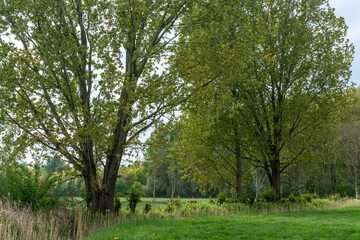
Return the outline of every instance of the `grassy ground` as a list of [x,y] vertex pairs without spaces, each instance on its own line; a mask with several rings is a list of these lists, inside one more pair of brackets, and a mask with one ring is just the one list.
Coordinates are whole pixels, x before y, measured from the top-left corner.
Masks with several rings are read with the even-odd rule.
[[308,211],[284,213],[254,214],[224,216],[218,217],[202,217],[185,219],[163,220],[147,220],[131,222],[119,226],[115,226],[103,231],[98,232],[87,240],[100,240],[104,239],[108,240],[119,239],[360,239],[360,207],[348,207],[346,208],[322,211]]

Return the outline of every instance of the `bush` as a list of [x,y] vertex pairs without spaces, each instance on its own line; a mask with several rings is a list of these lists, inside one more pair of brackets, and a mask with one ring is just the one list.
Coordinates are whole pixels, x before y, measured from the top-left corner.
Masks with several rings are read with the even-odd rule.
[[324,207],[330,205],[331,203],[329,200],[325,199],[314,199],[313,198],[312,203],[315,207]]
[[334,195],[331,195],[327,198],[330,200],[337,201],[342,200],[342,198],[340,194],[338,193]]
[[164,211],[167,213],[171,213],[174,212],[175,208],[175,204],[172,202],[168,202],[166,206]]
[[179,207],[180,206],[182,205],[181,198],[179,195],[177,198],[175,198],[174,202],[175,206]]
[[20,165],[14,166],[6,171],[0,178],[0,185],[2,185],[0,195],[5,196],[9,196],[11,200],[21,202],[22,205],[29,206],[34,210],[38,210],[40,208],[51,210],[56,204],[58,198],[51,195],[50,192],[56,185],[56,177],[52,175],[44,176],[40,176],[40,166],[36,163],[31,171],[26,165]]
[[150,212],[152,207],[151,203],[147,203],[144,205],[143,212],[146,213]]
[[274,202],[275,198],[275,192],[273,188],[269,188],[267,189],[262,193],[261,197],[267,202]]
[[128,200],[129,205],[128,205],[130,209],[133,214],[135,213],[136,206],[139,201],[140,201],[142,193],[140,189],[141,189],[141,184],[137,182],[135,182],[131,187],[129,191],[127,196],[126,197],[127,202]]
[[292,194],[290,194],[288,198],[288,201],[291,203],[295,203],[296,201],[296,197]]
[[313,199],[318,199],[318,198],[317,194],[301,194],[300,196],[307,202],[309,203],[312,202]]
[[121,208],[121,202],[118,197],[115,197],[114,200],[114,210],[115,214],[119,214],[119,212]]
[[222,192],[220,192],[217,196],[217,200],[220,205],[224,203],[226,201],[227,197],[227,193],[224,191]]

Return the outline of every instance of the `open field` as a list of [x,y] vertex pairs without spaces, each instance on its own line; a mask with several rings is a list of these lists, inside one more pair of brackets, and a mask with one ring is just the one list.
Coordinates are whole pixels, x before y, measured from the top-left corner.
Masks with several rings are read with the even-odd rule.
[[183,219],[161,220],[145,220],[126,223],[122,225],[112,227],[104,231],[100,231],[87,240],[91,240],[134,239],[360,239],[360,207],[348,207],[344,208],[323,211],[319,210],[283,213],[253,214],[237,215],[213,217],[202,217]]

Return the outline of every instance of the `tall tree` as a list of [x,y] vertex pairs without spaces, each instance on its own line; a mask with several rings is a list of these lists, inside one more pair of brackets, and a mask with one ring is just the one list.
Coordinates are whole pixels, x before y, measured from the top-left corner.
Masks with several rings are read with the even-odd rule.
[[343,161],[343,163],[346,167],[354,185],[355,193],[355,198],[359,200],[359,188],[360,166],[360,125],[359,121],[360,115],[360,110],[359,106],[360,100],[360,91],[358,88],[354,95],[354,102],[348,106],[347,110],[351,117],[349,120],[342,123],[338,126],[337,130],[340,137],[339,144],[340,152],[340,156]]
[[165,184],[171,186],[171,196],[170,194],[171,201],[175,196],[175,192],[179,193],[176,188],[181,184],[179,184],[181,176],[180,175],[180,165],[179,160],[177,155],[175,154],[176,150],[175,146],[179,139],[178,138],[179,127],[170,123],[166,123],[168,125],[158,126],[147,141],[147,148],[145,158],[148,164],[146,164],[152,168],[153,186],[153,200],[155,199],[156,187],[156,181],[158,178],[157,176],[161,174],[156,172],[162,170],[166,176],[166,180],[169,180]]
[[156,1],[148,0],[111,1],[99,0],[65,0],[49,1],[25,0],[23,1],[1,1],[0,6],[0,28],[1,32],[0,49],[0,106],[3,118],[7,123],[17,127],[14,137],[20,146],[29,146],[33,144],[41,144],[60,154],[81,173],[84,179],[87,195],[87,206],[94,211],[99,210],[103,212],[113,209],[114,189],[119,167],[127,147],[136,140],[140,133],[146,130],[172,108],[190,97],[187,90],[194,91],[198,88],[206,85],[206,81],[187,84],[169,71],[165,65],[162,70],[158,70],[160,65],[167,62],[173,46],[172,42],[177,36],[176,23],[188,8],[191,1],[185,0]]
[[[224,95],[220,97],[221,92],[215,88],[209,88],[208,98],[204,101],[197,101],[198,107],[186,111],[182,117],[181,126],[181,135],[179,144],[181,159],[181,163],[184,168],[185,176],[189,179],[198,183],[204,191],[210,186],[214,188],[221,186],[227,185],[235,191],[238,201],[242,201],[242,186],[249,172],[249,162],[246,154],[244,150],[245,145],[244,136],[242,133],[241,127],[234,114],[233,107],[233,101],[231,101],[231,94],[227,97]],[[205,108],[203,104],[208,104]]]
[[[211,72],[222,72],[221,76],[216,83],[219,89],[224,89],[223,94],[231,91],[237,120],[242,135],[249,145],[244,150],[255,166],[264,168],[270,183],[276,192],[277,201],[280,199],[280,176],[290,166],[295,163],[304,152],[310,149],[312,139],[336,125],[338,109],[345,104],[345,94],[349,78],[354,49],[346,38],[346,25],[343,18],[337,18],[327,0],[277,0],[245,1],[223,1],[219,0],[212,3],[215,10],[222,6],[221,17],[214,9],[209,12],[216,20],[197,25],[197,29],[184,37],[184,41],[195,38],[205,44],[192,44],[188,40],[188,45],[179,52],[179,60],[190,59],[194,64]],[[192,79],[199,79],[204,76],[191,75]],[[193,16],[200,13],[196,10]]]

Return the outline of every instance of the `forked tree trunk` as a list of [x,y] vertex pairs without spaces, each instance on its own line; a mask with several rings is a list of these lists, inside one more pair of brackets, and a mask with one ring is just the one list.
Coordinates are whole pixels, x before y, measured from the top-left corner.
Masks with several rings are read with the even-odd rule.
[[278,152],[274,151],[273,150],[273,154],[271,156],[271,160],[270,162],[271,166],[265,165],[265,171],[266,173],[271,186],[274,190],[275,194],[275,201],[280,201],[281,199],[281,191],[280,178],[281,174],[280,163],[280,155]]

